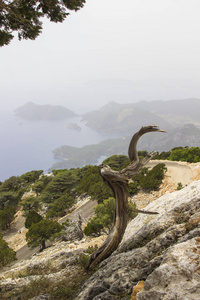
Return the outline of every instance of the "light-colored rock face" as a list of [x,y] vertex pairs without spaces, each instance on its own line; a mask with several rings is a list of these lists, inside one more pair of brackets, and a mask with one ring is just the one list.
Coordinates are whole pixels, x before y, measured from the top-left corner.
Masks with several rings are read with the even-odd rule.
[[174,207],[178,206],[183,203],[191,202],[192,199],[196,199],[199,198],[200,200],[200,181],[195,181],[183,189],[172,193],[166,194],[154,201],[147,206],[146,206],[145,210],[157,212],[160,214],[156,215],[148,215],[140,214],[133,220],[129,223],[127,227],[121,244],[122,244],[132,235],[140,229],[143,225],[148,224],[150,225],[152,222],[156,222],[157,219],[159,223],[160,222],[166,222],[165,218],[168,218],[167,212],[171,211]]
[[145,283],[144,289],[137,295],[137,300],[154,299],[160,299],[167,300],[171,299],[184,300],[189,300],[200,299],[200,238],[198,237],[176,245],[172,247],[168,251],[165,256],[160,267],[156,268],[148,277]]
[[83,300],[112,299],[119,299],[118,297],[124,297],[120,299],[127,299],[124,295],[130,294],[139,281],[144,280],[145,282],[143,290],[137,294],[137,299],[142,300],[172,300],[176,299],[181,300],[188,300],[200,299],[199,289],[200,285],[199,263],[200,237],[200,181],[196,181],[180,191],[164,195],[147,206],[146,210],[159,212],[159,215],[138,215],[128,226],[123,240],[118,250],[109,258],[101,263],[99,270],[87,281],[77,299]]

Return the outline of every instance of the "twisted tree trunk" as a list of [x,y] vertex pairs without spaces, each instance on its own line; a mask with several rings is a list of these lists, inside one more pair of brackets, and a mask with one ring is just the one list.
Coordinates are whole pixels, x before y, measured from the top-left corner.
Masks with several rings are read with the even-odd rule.
[[[100,248],[91,255],[87,264],[86,268],[88,269],[93,267],[97,264],[111,255],[117,248],[122,239],[127,225],[128,217],[128,183],[134,176],[138,174],[144,165],[148,163],[151,158],[156,155],[156,152],[151,153],[150,155],[139,161],[137,150],[137,143],[140,137],[144,134],[150,132],[166,132],[161,130],[155,125],[149,125],[151,126],[142,127],[132,138],[129,145],[128,154],[131,162],[127,167],[120,171],[115,171],[111,169],[108,165],[100,165],[99,167],[101,176],[107,185],[112,189],[114,193],[116,206],[115,209],[115,219],[114,226],[106,240]],[[152,212],[139,211],[137,212],[148,213]]]

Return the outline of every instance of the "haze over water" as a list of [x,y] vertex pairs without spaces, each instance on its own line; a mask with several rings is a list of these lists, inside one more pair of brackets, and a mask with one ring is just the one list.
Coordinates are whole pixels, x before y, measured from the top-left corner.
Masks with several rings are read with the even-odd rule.
[[[81,117],[74,117],[69,119],[56,121],[49,121],[45,120],[41,121],[25,121],[15,117],[13,112],[8,111],[0,114],[0,139],[1,143],[0,154],[0,182],[12,176],[16,176],[32,170],[42,170],[47,171],[56,161],[53,156],[53,150],[62,145],[68,145],[77,147],[81,147],[88,144],[94,144],[108,138],[104,135],[96,132],[88,127],[81,121]],[[81,127],[81,131],[75,131],[77,130],[67,128],[67,125],[72,122],[77,124]]]

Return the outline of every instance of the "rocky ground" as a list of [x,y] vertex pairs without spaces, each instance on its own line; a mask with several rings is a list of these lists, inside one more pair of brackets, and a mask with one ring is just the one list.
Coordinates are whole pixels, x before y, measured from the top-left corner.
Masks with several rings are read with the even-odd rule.
[[[193,164],[181,163],[180,174],[174,173],[171,169],[167,172],[160,191],[149,194],[140,194],[131,199],[136,203],[138,208],[153,211],[157,211],[160,215],[146,215],[140,214],[128,224],[123,240],[118,250],[109,258],[101,263],[97,271],[86,273],[83,267],[84,261],[88,256],[90,248],[102,244],[106,237],[92,238],[84,238],[80,241],[70,242],[58,242],[41,253],[36,253],[28,260],[22,260],[1,271],[0,299],[75,299],[91,300],[106,299],[130,299],[147,300],[151,299],[158,300],[189,300],[200,299],[200,255],[200,229],[199,225],[200,217],[200,164]],[[24,243],[24,233],[23,229],[11,237],[6,240],[16,249]],[[186,185],[182,190],[177,191],[177,183],[181,178],[187,181],[182,181]],[[188,166],[190,170],[189,176],[185,173]],[[20,214],[16,221],[20,219]]]

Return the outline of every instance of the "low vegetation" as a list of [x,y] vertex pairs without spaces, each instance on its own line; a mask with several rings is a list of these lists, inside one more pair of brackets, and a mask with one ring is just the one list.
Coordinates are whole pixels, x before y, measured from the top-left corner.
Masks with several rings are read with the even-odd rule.
[[[99,204],[94,208],[96,217],[91,218],[84,230],[84,233],[89,236],[89,235],[94,236],[99,236],[104,233],[108,235],[114,225],[115,211],[115,199],[110,197]],[[135,203],[130,202],[129,205],[129,219],[133,219],[138,214],[134,212],[134,209],[136,209],[136,207]]]
[[158,159],[176,161],[183,161],[187,162],[192,163],[200,162],[200,148],[198,147],[192,147],[190,148],[186,146],[187,147],[178,147],[174,148],[170,151],[165,152],[161,152],[161,153],[154,157],[154,159]]
[[[45,241],[63,230],[56,221],[58,217],[64,216],[72,207],[76,202],[76,197],[84,194],[89,196],[99,203],[95,209],[96,216],[90,220],[85,229],[85,234],[90,235],[99,235],[104,232],[108,233],[112,227],[114,219],[114,213],[115,205],[112,191],[103,181],[97,166],[89,165],[81,168],[66,170],[53,170],[52,174],[44,175],[41,170],[28,172],[20,176],[13,176],[1,183],[0,184],[0,227],[2,231],[8,229],[15,216],[16,212],[21,208],[26,219],[25,225],[28,229],[27,238],[28,245],[34,247],[40,244],[42,249],[45,248]],[[139,176],[135,177],[133,182],[129,184],[129,191],[132,196],[140,191],[146,191],[157,190],[163,178],[165,169],[164,164],[159,164],[151,170],[144,168]],[[108,164],[112,169],[119,170],[125,168],[129,163],[128,157],[124,155],[113,155],[105,160],[102,164]],[[3,252],[8,251],[8,262],[16,257],[5,243]],[[142,157],[148,155],[147,151],[143,151],[138,154]],[[40,215],[42,211],[46,216],[45,218]],[[135,216],[133,212],[132,217]],[[135,208],[134,204],[131,204]]]
[[15,251],[14,251],[10,248],[9,247],[5,240],[4,241],[3,236],[1,232],[0,233],[0,268],[6,265],[12,261],[16,259],[16,255]]

